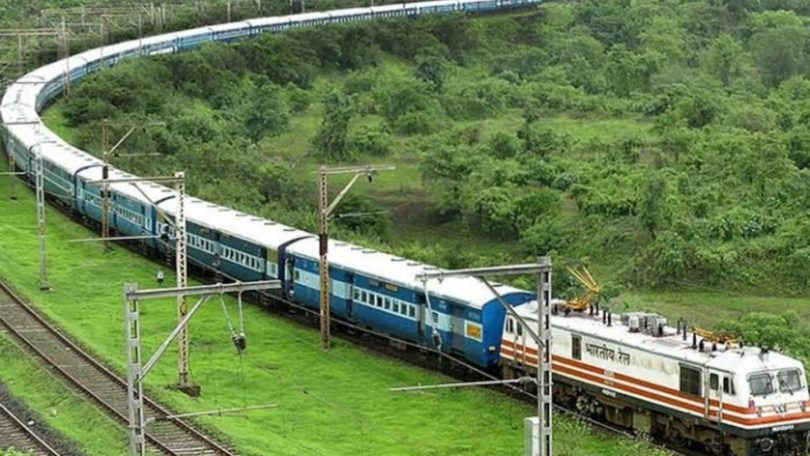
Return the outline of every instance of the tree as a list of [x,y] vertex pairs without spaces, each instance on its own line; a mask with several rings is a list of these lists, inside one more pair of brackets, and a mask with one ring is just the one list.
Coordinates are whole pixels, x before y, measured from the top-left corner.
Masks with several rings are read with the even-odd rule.
[[702,64],[708,73],[722,81],[727,88],[730,85],[733,78],[737,77],[740,73],[744,57],[744,51],[742,45],[736,40],[728,34],[723,34],[716,38],[704,53],[702,59]]
[[644,191],[639,203],[638,217],[644,227],[655,240],[657,233],[663,226],[666,222],[668,215],[668,209],[666,205],[667,191],[667,182],[660,172],[651,172],[647,177],[644,187]]
[[288,128],[290,117],[289,110],[281,95],[281,88],[271,82],[263,76],[255,90],[253,99],[250,105],[245,124],[251,139],[256,142],[267,136],[274,136],[283,132]]
[[421,56],[417,57],[417,63],[415,72],[416,77],[432,85],[433,89],[437,92],[441,92],[443,88],[445,75],[445,65],[444,61],[441,57],[433,55],[426,56]]
[[320,129],[313,141],[316,150],[325,157],[331,160],[348,160],[352,158],[352,154],[349,148],[348,131],[349,122],[352,115],[352,104],[350,99],[341,92],[336,90],[330,90],[324,100],[325,110]]
[[792,76],[798,73],[802,66],[806,61],[807,57],[804,53],[808,39],[808,33],[803,29],[795,27],[785,27],[777,29],[772,29],[759,33],[752,38],[753,50],[765,83],[770,86],[775,87]]

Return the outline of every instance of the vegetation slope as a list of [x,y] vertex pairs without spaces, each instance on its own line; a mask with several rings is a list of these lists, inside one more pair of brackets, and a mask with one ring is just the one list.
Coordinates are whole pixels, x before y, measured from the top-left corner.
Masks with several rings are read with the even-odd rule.
[[[788,2],[626,1],[612,0],[549,5],[527,13],[483,18],[437,17],[324,27],[273,35],[229,45],[209,45],[197,52],[132,61],[91,77],[47,114],[49,124],[79,147],[99,151],[100,121],[108,117],[117,123],[156,118],[168,124],[133,136],[124,146],[127,153],[160,152],[162,157],[118,158],[117,165],[144,175],[186,169],[194,195],[314,231],[315,174],[318,164],[394,162],[399,169],[379,176],[377,185],[352,192],[340,211],[375,215],[337,219],[337,236],[447,267],[522,261],[549,252],[557,265],[591,264],[608,298],[629,290],[693,288],[780,296],[801,295],[810,275],[810,223],[807,217],[810,131],[806,121],[810,97],[810,37],[805,6]],[[802,336],[763,334],[761,328],[788,325],[806,335],[795,314],[753,314],[740,321],[740,311],[717,324],[742,331],[749,341],[773,343],[803,357],[808,349]],[[569,275],[555,274],[557,294],[579,293]],[[714,313],[697,306],[698,321],[714,323]]]

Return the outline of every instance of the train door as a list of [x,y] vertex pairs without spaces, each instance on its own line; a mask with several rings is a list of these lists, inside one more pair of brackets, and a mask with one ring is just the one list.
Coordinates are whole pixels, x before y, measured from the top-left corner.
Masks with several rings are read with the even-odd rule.
[[288,298],[292,299],[294,298],[295,280],[295,257],[287,255],[284,262],[285,274],[284,286],[283,284],[285,294]]
[[354,302],[355,292],[354,294],[355,286],[355,274],[347,274],[345,289],[346,296],[345,299],[346,306],[345,315],[347,319],[351,319],[353,316]]
[[416,296],[416,317],[418,324],[417,323],[419,340],[424,340],[425,335],[426,333],[425,329],[425,325],[426,305],[424,295],[417,293]]
[[450,305],[451,312],[450,319],[450,326],[449,330],[451,337],[451,346],[453,350],[464,354],[465,344],[465,308],[457,305]]
[[521,363],[522,365],[527,366],[526,358],[525,329],[520,321],[516,319],[514,321],[515,328],[513,341],[514,347],[515,356],[515,360]]
[[706,369],[706,378],[704,390],[706,391],[705,397],[706,403],[706,418],[711,421],[722,422],[724,410],[723,381],[726,377],[723,373],[712,369]]

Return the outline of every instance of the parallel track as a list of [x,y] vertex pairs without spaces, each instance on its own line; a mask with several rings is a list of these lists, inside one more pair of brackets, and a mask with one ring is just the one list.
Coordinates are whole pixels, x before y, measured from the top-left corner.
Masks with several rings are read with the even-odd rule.
[[0,403],[0,450],[12,448],[38,456],[60,456],[60,453],[52,447],[26,424],[24,420],[20,418],[6,406]]
[[[5,284],[0,283],[0,326],[8,331],[10,336],[48,365],[53,373],[65,381],[123,425],[128,424],[127,383],[70,340],[12,292]],[[181,419],[155,421],[150,424],[146,434],[150,450],[172,456],[190,456],[194,455],[217,456],[235,456],[237,455]],[[171,416],[172,413],[145,396],[145,414],[147,418]]]

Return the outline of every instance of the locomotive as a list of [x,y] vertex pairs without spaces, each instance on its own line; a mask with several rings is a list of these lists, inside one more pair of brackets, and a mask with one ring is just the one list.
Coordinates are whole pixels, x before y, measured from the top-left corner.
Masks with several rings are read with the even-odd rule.
[[[684,446],[697,446],[711,455],[758,456],[762,455],[803,456],[807,454],[810,437],[810,403],[804,368],[801,362],[763,347],[749,347],[740,341],[716,339],[679,321],[676,327],[667,326],[667,320],[657,314],[637,313],[614,315],[605,310],[591,309],[587,312],[558,312],[552,319],[552,357],[555,401],[566,404],[582,413]],[[502,374],[506,379],[536,373],[538,346],[515,317],[507,316],[500,349]],[[529,327],[536,327],[537,304],[533,302],[516,308],[516,312]],[[565,302],[559,301],[553,304],[561,309]]]
[[[803,366],[798,361],[759,348],[710,343],[684,327],[672,328],[658,317],[643,315],[614,316],[592,311],[566,314],[553,319],[555,394],[574,407],[617,424],[678,441],[698,442],[714,453],[741,456],[798,454],[806,449],[810,419],[808,394]],[[33,182],[36,156],[42,156],[45,189],[51,200],[91,224],[102,220],[100,185],[103,162],[83,151],[71,146],[43,125],[38,113],[62,93],[63,87],[124,59],[190,50],[208,42],[225,42],[302,27],[384,18],[455,12],[470,13],[505,10],[537,4],[540,0],[461,0],[388,5],[256,19],[171,33],[94,49],[32,71],[7,88],[0,105],[0,139],[11,164]],[[483,369],[511,377],[532,372],[536,365],[537,345],[527,338],[519,319],[509,317],[490,289],[475,278],[448,278],[428,288],[415,277],[432,266],[332,239],[329,244],[331,311],[337,318],[458,357]],[[313,309],[319,308],[319,250],[316,235],[195,198],[185,198],[188,258],[195,265],[241,281],[279,279],[283,298]],[[109,198],[109,227],[123,235],[141,237],[144,250],[173,255],[172,224],[177,199],[175,191],[157,184],[111,184]],[[499,284],[496,291],[531,324],[537,309],[534,293]],[[134,177],[122,171],[110,169],[109,179]]]

